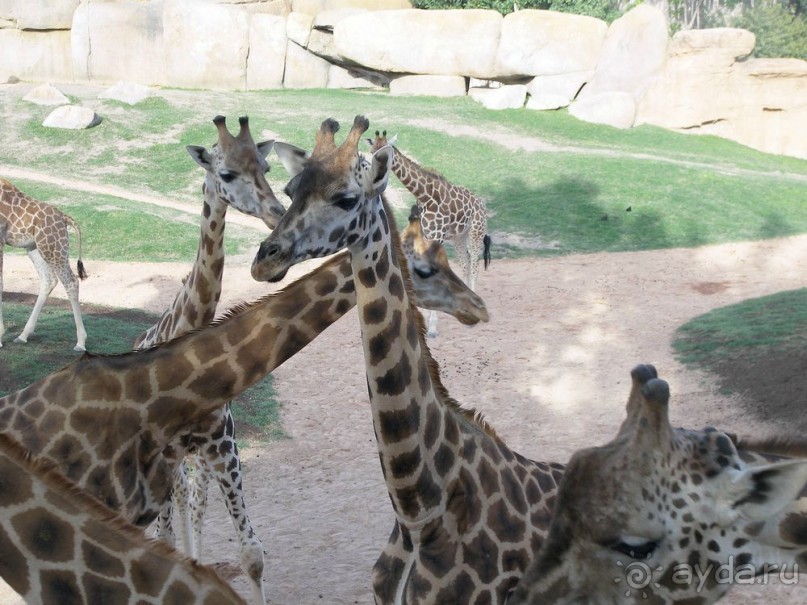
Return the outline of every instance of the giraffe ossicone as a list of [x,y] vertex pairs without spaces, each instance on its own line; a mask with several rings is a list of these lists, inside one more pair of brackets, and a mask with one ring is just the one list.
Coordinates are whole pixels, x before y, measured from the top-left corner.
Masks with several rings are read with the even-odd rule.
[[766,461],[761,456],[737,450],[730,436],[713,428],[700,431],[671,428],[668,415],[669,385],[658,378],[655,368],[646,364],[632,370],[632,386],[627,405],[627,417],[614,440],[603,446],[581,450],[572,456],[560,485],[548,537],[508,601],[508,605],[569,605],[580,603],[619,605],[655,604],[660,605],[706,605],[718,601],[736,583],[762,583],[774,578],[795,578],[807,563],[807,459]]
[[[77,340],[74,350],[84,352],[87,336],[79,304],[79,279],[85,279],[87,275],[81,256],[81,231],[77,222],[55,206],[38,201],[27,195],[7,180],[0,178],[0,348],[5,330],[2,313],[3,271],[3,245],[25,249],[37,271],[40,282],[38,296],[28,320],[15,342],[26,343],[36,327],[39,316],[48,297],[60,280],[64,286],[76,324]],[[77,268],[78,280],[69,265],[69,228],[76,232],[78,252]]]

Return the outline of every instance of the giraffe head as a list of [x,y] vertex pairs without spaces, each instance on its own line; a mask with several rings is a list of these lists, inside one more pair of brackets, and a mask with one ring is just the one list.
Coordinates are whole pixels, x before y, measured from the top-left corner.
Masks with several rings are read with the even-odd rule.
[[390,146],[379,149],[366,159],[358,153],[358,142],[370,124],[364,116],[357,116],[345,141],[337,147],[333,138],[340,126],[333,119],[324,120],[317,134],[315,147],[311,154],[291,145],[279,143],[275,146],[283,164],[292,176],[285,192],[292,198],[292,203],[271,235],[261,245],[252,266],[252,276],[258,281],[279,281],[291,266],[306,259],[326,256],[346,247],[352,250],[362,249],[372,230],[368,223],[373,221],[372,205],[380,202],[380,196],[387,184],[394,152]]
[[266,179],[265,174],[269,169],[266,157],[274,146],[274,141],[265,141],[257,144],[252,140],[247,117],[239,117],[240,131],[235,137],[227,129],[225,117],[218,115],[213,121],[218,131],[218,140],[211,150],[198,146],[187,146],[190,156],[207,172],[204,188],[212,188],[215,195],[231,206],[246,214],[260,218],[269,228],[274,228],[284,213],[284,207],[276,197]]
[[450,267],[446,251],[438,241],[425,239],[420,221],[420,208],[415,204],[411,210],[408,226],[401,233],[401,249],[406,258],[413,287],[413,292],[418,306],[432,310],[439,310],[453,315],[462,323],[468,325],[476,324],[480,321],[487,322],[489,317],[484,301],[468,287]]
[[397,135],[393,135],[391,138],[387,139],[387,131],[380,132],[376,130],[374,139],[367,138],[366,141],[373,152],[374,152],[388,145],[393,147],[397,139]]
[[784,544],[782,535],[769,539],[762,529],[787,517],[802,530],[807,523],[803,513],[788,512],[807,481],[807,460],[793,460],[749,468],[741,458],[729,436],[714,429],[698,431],[671,428],[668,417],[669,388],[652,366],[639,366],[632,371],[632,387],[627,406],[627,417],[615,439],[607,445],[579,451],[573,456],[562,479],[548,537],[507,603],[551,605],[584,603],[599,604],[707,605],[720,599],[742,573],[747,580],[762,572],[765,564],[807,563],[807,545]]

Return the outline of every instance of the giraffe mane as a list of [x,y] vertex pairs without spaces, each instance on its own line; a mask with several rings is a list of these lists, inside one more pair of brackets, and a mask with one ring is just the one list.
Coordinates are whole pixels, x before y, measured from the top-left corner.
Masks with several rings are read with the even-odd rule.
[[[433,357],[426,343],[426,330],[424,321],[420,312],[413,308],[413,317],[416,323],[433,387],[439,398],[450,410],[458,415],[463,419],[475,425],[483,432],[497,441],[502,441],[494,429],[487,421],[483,413],[471,408],[463,406],[452,397],[442,382],[439,370],[439,364]],[[396,255],[399,260],[399,268],[402,274],[410,306],[414,307],[414,292],[407,264],[402,251],[399,231],[386,196],[382,193],[381,198],[389,223],[392,241]]]
[[66,494],[66,498],[83,510],[88,511],[93,518],[112,527],[115,531],[123,534],[129,539],[136,543],[149,546],[154,553],[160,556],[177,559],[195,571],[201,571],[212,575],[212,579],[218,584],[222,591],[229,593],[238,600],[233,602],[242,602],[231,586],[227,583],[211,568],[181,553],[164,541],[146,537],[142,529],[136,527],[59,472],[55,463],[38,459],[28,450],[8,434],[0,433],[0,450],[29,472],[43,481],[48,488],[60,494]]

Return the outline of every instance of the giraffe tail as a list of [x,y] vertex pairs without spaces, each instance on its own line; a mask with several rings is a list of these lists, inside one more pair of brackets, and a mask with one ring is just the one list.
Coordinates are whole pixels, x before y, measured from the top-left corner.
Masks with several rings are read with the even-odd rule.
[[78,250],[77,271],[79,279],[86,279],[88,275],[81,257],[81,231],[77,222],[71,217],[65,215],[67,223],[75,230],[77,238]]
[[491,261],[491,248],[492,240],[490,236],[486,234],[483,239],[483,255],[484,269],[487,269]]

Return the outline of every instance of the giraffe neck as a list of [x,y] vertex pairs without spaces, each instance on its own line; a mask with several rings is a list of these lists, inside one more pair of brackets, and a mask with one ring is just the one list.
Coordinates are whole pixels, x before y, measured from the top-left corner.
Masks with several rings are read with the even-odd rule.
[[24,389],[0,399],[0,427],[20,441],[26,449],[36,452],[58,464],[68,478],[86,488],[112,508],[121,509],[139,523],[148,523],[159,508],[170,482],[162,450],[180,432],[222,406],[296,353],[356,303],[350,263],[343,253],[283,290],[231,312],[223,321],[144,351],[113,356],[86,355],[65,368]]
[[401,182],[415,197],[419,205],[425,210],[436,210],[437,202],[430,190],[439,185],[437,176],[424,169],[414,161],[402,154],[397,147],[394,147],[394,157],[392,167],[392,171]]
[[[356,277],[356,293],[373,419],[382,467],[393,506],[400,521],[411,528],[432,518],[441,507],[445,491],[443,483],[447,468],[435,469],[435,453],[439,451],[445,462],[451,457],[444,445],[440,427],[444,415],[448,424],[454,421],[444,410],[441,387],[431,372],[432,360],[425,345],[421,320],[408,291],[408,279],[399,262],[400,242],[389,210],[378,196],[373,202],[370,220],[376,230],[364,248],[351,250],[353,272]],[[447,425],[444,432],[452,433]]]
[[190,330],[203,327],[213,321],[221,295],[224,266],[224,233],[227,204],[216,192],[215,180],[211,173],[207,173],[204,185],[204,201],[200,223],[200,233],[195,262],[172,303],[163,313],[158,322],[140,337],[135,344],[135,348],[144,348],[176,337]]

